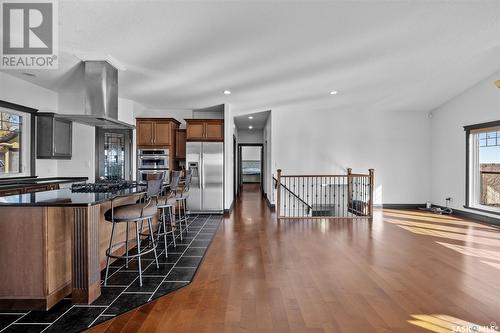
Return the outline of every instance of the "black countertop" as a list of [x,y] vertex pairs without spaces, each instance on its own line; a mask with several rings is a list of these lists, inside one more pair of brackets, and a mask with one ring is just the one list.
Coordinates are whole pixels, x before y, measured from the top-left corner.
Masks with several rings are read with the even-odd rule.
[[69,189],[63,189],[24,194],[7,196],[0,197],[0,207],[5,206],[44,206],[48,207],[75,206],[89,206],[99,204],[117,197],[125,196],[135,194],[144,193],[146,188],[141,186],[131,188],[111,193],[74,193]]
[[26,187],[40,185],[57,184],[79,182],[83,182],[89,179],[86,177],[52,177],[48,178],[26,177],[16,178],[10,179],[8,178],[0,179],[0,190],[14,188]]

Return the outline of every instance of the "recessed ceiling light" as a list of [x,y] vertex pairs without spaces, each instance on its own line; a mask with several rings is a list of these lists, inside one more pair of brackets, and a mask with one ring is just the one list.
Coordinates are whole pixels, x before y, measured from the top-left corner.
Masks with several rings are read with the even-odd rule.
[[228,95],[232,94],[230,93],[232,92],[228,90],[224,90],[223,93],[223,94]]
[[250,126],[247,128],[252,129],[253,129],[253,126]]
[[248,119],[253,119],[253,116],[248,116]]
[[330,91],[331,96],[332,95],[335,95],[339,92],[335,90],[334,91]]

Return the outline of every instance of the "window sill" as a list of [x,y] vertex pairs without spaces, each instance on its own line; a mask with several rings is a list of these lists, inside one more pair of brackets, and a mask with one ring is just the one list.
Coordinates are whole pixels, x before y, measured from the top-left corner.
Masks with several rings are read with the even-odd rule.
[[468,206],[464,205],[463,207],[467,209],[478,211],[490,214],[496,215],[500,215],[500,209],[492,209],[492,210],[475,207]]

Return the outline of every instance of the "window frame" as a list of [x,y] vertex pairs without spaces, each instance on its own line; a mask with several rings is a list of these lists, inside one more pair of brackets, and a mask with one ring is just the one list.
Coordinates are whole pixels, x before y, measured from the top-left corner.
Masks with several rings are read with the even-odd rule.
[[0,100],[0,107],[13,110],[15,111],[27,113],[31,115],[30,124],[30,138],[29,142],[30,148],[30,155],[29,162],[30,174],[29,176],[9,177],[1,177],[0,175],[0,180],[11,180],[27,178],[36,177],[36,128],[36,114],[38,110],[33,108],[9,102],[4,100]]
[[481,205],[478,207],[474,205],[471,205],[471,179],[470,175],[471,171],[471,160],[470,156],[471,152],[470,147],[471,131],[485,129],[493,127],[500,127],[500,120],[494,121],[483,123],[465,126],[463,127],[465,131],[466,163],[465,202],[464,208],[478,211],[490,214],[500,215],[500,208],[485,208],[488,206]]

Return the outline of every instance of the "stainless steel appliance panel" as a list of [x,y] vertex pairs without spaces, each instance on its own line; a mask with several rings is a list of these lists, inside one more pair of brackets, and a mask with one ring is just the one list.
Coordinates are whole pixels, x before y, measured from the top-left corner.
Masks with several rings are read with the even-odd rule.
[[186,142],[186,160],[187,168],[191,169],[193,173],[187,203],[187,209],[190,211],[202,211],[202,191],[201,187],[202,181],[202,142]]
[[138,149],[137,154],[138,155],[149,155],[147,156],[156,155],[169,155],[169,149],[155,148],[149,148],[145,149]]
[[169,162],[168,164],[169,159],[168,155],[138,155],[137,160],[138,158],[138,168],[145,169],[169,169]]
[[169,170],[163,169],[165,170],[157,169],[141,169],[137,170],[137,182],[141,184],[145,184],[149,178],[150,175],[154,175],[160,173],[164,173],[164,183],[168,183],[170,182],[169,177]]
[[202,181],[202,205],[203,211],[215,211],[219,212],[223,211],[223,143],[217,142],[203,142],[202,168],[203,172]]

